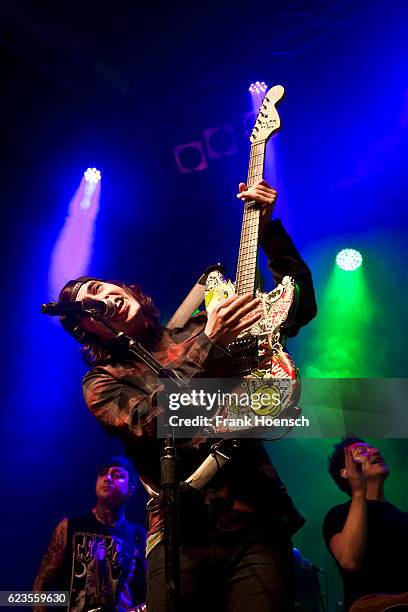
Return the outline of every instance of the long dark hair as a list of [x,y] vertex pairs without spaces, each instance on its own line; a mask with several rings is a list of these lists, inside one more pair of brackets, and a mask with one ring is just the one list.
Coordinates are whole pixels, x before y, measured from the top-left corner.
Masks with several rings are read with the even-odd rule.
[[[81,345],[81,351],[84,361],[90,366],[109,362],[119,357],[124,357],[123,348],[119,348],[111,342],[107,342],[103,340],[96,334],[84,330],[81,323],[81,319],[75,316],[73,317],[61,317],[60,321],[65,330],[77,340]],[[138,284],[129,284],[119,281],[100,281],[114,284],[122,288],[137,300],[141,306],[141,311],[147,322],[146,330],[142,337],[137,338],[147,347],[154,343],[162,334],[162,328],[159,321],[159,311],[155,306],[151,297],[146,294]],[[59,301],[68,301],[73,299],[72,286],[68,282],[59,294]],[[91,277],[86,277],[89,281]]]

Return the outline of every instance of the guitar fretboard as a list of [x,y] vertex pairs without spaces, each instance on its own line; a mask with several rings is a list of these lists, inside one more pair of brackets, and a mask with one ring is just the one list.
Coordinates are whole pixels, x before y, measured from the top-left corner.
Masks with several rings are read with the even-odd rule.
[[[238,259],[236,279],[236,294],[241,295],[248,293],[253,293],[255,289],[256,268],[257,260],[258,242],[260,211],[257,204],[253,201],[247,201],[244,206],[243,218]],[[251,144],[248,175],[247,182],[247,186],[250,187],[263,178],[266,140],[262,140]]]

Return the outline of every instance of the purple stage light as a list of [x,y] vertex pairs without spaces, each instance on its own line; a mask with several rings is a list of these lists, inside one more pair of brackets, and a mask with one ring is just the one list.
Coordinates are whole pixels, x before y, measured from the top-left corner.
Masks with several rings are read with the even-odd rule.
[[84,173],[84,177],[86,182],[91,184],[95,184],[99,182],[101,179],[101,172],[97,169],[94,167],[92,168],[88,168]]
[[249,88],[250,93],[254,95],[257,94],[261,94],[266,92],[268,87],[266,83],[265,82],[255,81],[257,82],[251,84]]

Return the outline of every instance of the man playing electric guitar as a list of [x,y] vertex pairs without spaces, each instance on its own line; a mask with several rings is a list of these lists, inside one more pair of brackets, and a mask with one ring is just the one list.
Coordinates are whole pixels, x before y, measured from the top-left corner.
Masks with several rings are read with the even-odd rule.
[[[180,542],[181,582],[180,611],[229,610],[236,612],[289,612],[292,608],[292,572],[293,558],[291,537],[304,522],[279,478],[262,443],[254,438],[243,441],[233,458],[199,489],[189,488],[180,500]],[[258,307],[262,299],[253,297],[253,289],[246,288],[215,304],[211,311],[193,316],[183,327],[173,329],[160,326],[157,311],[151,299],[137,286],[85,277],[67,282],[59,294],[59,303],[92,300],[108,300],[116,306],[109,320],[117,328],[141,343],[166,368],[189,382],[195,378],[221,376],[234,358],[228,352],[228,346],[261,319]],[[113,336],[101,322],[75,314],[62,317],[63,327],[81,343],[91,368],[83,380],[84,396],[90,410],[106,429],[123,440],[145,485],[150,486],[153,500],[160,483],[160,459],[164,443],[156,436],[157,417],[169,408],[161,402],[159,393],[163,386],[156,373],[147,365],[113,341]],[[259,231],[252,231],[254,251],[259,239],[277,284],[285,277],[292,277],[299,287],[299,301],[288,335],[293,336],[316,315],[316,304],[311,274],[279,220],[270,220],[277,193],[260,177],[260,153],[266,138],[279,124],[271,109],[271,118],[263,109],[261,117],[268,125],[258,128],[247,189],[245,184],[240,184],[238,197],[245,201],[245,213],[249,220]],[[166,606],[162,508],[153,504],[149,509],[149,535],[147,543],[147,607],[150,612],[165,612]],[[194,440],[178,444],[180,478],[184,481],[209,457],[212,441]],[[245,275],[251,264],[241,261],[247,266],[239,270]],[[273,91],[264,99],[274,102]],[[281,96],[284,88],[273,89]]]
[[[228,466],[224,467],[195,498],[181,505],[181,610],[201,610],[214,609],[247,612],[250,606],[258,612],[288,612],[291,608],[291,577],[292,549],[290,537],[304,522],[283,486],[261,443],[256,440],[243,440],[241,451]],[[150,299],[138,288],[85,277],[67,283],[60,293],[59,300],[109,299],[119,306],[111,320],[118,328],[139,339],[173,371],[190,378],[205,374],[210,375],[223,364],[228,365],[228,358],[223,349],[242,331],[260,318],[256,313],[244,318],[255,309],[258,302],[248,295],[234,295],[218,305],[208,316],[204,313],[193,317],[183,328],[171,331],[159,325],[156,311]],[[148,367],[128,356],[116,353],[101,323],[88,318],[64,317],[62,324],[85,348],[91,367],[83,382],[85,399],[91,411],[106,429],[124,441],[144,482],[157,488],[162,441],[156,438],[155,418],[162,408],[156,399],[161,383]],[[260,237],[277,283],[286,275],[291,274],[300,286],[299,302],[290,336],[316,315],[316,308],[311,274],[280,222],[268,220],[276,195],[265,182],[256,185],[247,193],[242,184],[240,198],[253,198],[259,203],[264,221]],[[160,510],[150,513],[147,553],[147,605],[150,612],[164,612],[166,605],[164,578],[163,525]],[[209,454],[210,445],[201,444],[198,448],[179,448],[181,477],[186,479]]]
[[[329,460],[329,471],[339,488],[352,498],[349,502],[335,506],[326,515],[323,526],[323,534],[328,548],[335,559],[343,580],[345,610],[349,610],[351,605],[362,596],[377,593],[390,594],[408,591],[407,555],[408,547],[408,513],[401,511],[385,499],[384,490],[385,482],[389,474],[389,470],[379,450],[359,438],[347,437],[337,445]],[[367,602],[357,609],[357,602],[355,610],[384,610],[386,605],[370,608]]]

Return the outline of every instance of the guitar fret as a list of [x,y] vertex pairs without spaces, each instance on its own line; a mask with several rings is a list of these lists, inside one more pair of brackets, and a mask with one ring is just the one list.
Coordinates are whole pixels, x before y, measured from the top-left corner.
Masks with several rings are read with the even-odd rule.
[[245,252],[244,251],[240,251],[240,256],[241,254],[243,260],[244,258],[246,262],[252,260],[250,259],[256,258],[257,254],[257,250],[254,248],[249,251]]
[[[252,261],[252,259],[256,259],[257,255],[257,250],[256,252],[255,249],[250,253],[246,254],[242,254],[242,260],[245,260],[244,266],[245,264],[246,266],[248,262]],[[240,265],[242,265],[241,263]]]
[[252,254],[257,253],[257,244],[255,243],[248,248],[245,249],[247,250],[240,249],[239,252],[242,256],[246,258],[250,256]]
[[254,265],[250,267],[252,268],[245,271],[240,271],[237,276],[237,277],[241,279],[248,280],[251,275],[252,275],[253,271],[256,267],[255,265]]
[[252,270],[249,270],[240,272],[239,277],[242,281],[242,279],[247,281],[252,274],[254,268],[255,270],[255,266],[251,266],[252,268]]
[[[262,151],[258,152],[252,151],[250,154],[250,160],[254,157],[261,155],[263,155],[263,152]],[[261,144],[260,142],[259,144]]]

